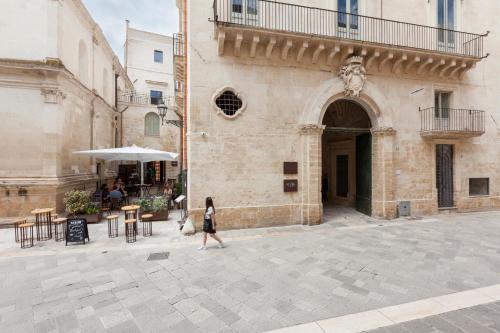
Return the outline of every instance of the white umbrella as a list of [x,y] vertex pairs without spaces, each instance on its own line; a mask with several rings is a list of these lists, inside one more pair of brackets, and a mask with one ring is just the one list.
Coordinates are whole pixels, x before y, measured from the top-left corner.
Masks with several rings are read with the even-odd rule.
[[137,161],[141,162],[141,184],[144,184],[143,163],[155,161],[172,161],[177,159],[178,155],[179,154],[175,153],[140,147],[133,145],[134,146],[128,147],[105,149],[92,150],[73,152],[77,154],[89,156],[109,161],[120,161],[122,160]]

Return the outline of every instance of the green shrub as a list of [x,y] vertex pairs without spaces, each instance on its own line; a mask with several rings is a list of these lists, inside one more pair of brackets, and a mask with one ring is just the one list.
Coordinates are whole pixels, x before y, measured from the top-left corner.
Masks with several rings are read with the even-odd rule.
[[91,193],[86,191],[75,190],[65,193],[64,201],[65,207],[67,212],[73,214],[86,214],[89,207],[91,207]]
[[150,197],[138,199],[134,202],[135,204],[140,206],[142,211],[155,212],[163,211],[168,209],[168,200],[163,196],[158,196],[154,197]]

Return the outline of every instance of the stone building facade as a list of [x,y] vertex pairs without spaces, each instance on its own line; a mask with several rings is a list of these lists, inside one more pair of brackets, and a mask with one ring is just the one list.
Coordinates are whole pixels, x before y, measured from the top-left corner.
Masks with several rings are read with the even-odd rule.
[[[172,37],[130,28],[128,21],[125,44],[125,61],[124,66],[128,76],[133,84],[133,90],[124,90],[118,92],[118,106],[121,116],[124,147],[134,145],[173,152],[179,152],[180,136],[180,129],[166,121],[178,119],[173,110],[177,110],[175,101],[174,72],[174,57],[173,52],[174,42]],[[159,177],[158,179],[165,181],[177,179],[180,172],[179,162],[158,162],[151,163]],[[162,123],[157,110],[157,105],[162,103],[167,105],[170,109]]]
[[188,208],[197,225],[201,224],[205,196],[214,197],[221,228],[239,228],[291,224],[317,224],[322,222],[324,209],[335,209],[336,205],[352,206],[368,215],[386,218],[409,214],[414,215],[433,214],[443,210],[465,211],[500,207],[499,140],[499,62],[495,53],[500,49],[499,24],[494,13],[500,12],[500,3],[494,0],[474,1],[444,0],[373,1],[359,0],[317,1],[217,0],[191,0],[187,3],[187,110]]
[[100,30],[80,0],[26,0],[21,6],[17,0],[2,1],[0,38],[2,42],[0,48],[0,114],[2,119],[0,131],[3,142],[0,152],[0,218],[27,215],[33,208],[56,207],[59,212],[63,210],[62,198],[65,192],[72,189],[95,190],[98,182],[114,176],[116,172],[114,163],[99,165],[94,159],[74,155],[73,151],[114,147],[119,145],[120,132],[119,117],[116,107],[116,90],[133,88],[125,72]]

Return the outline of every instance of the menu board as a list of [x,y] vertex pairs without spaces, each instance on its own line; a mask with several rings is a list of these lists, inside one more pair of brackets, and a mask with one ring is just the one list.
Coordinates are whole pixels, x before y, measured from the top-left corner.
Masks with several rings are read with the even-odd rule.
[[87,224],[87,220],[83,218],[73,218],[71,219],[67,219],[66,232],[66,246],[70,242],[76,242],[85,244],[85,239],[89,240],[88,229]]

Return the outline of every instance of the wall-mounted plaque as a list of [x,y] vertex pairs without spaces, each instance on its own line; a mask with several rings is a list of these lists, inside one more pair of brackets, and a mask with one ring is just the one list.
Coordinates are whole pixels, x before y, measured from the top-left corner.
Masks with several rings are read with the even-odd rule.
[[285,179],[284,182],[284,192],[297,192],[298,190],[298,180],[294,179],[288,180],[289,179]]
[[298,163],[296,162],[284,162],[284,174],[287,175],[298,174]]
[[171,161],[171,166],[173,167],[177,167],[178,165],[178,161]]

